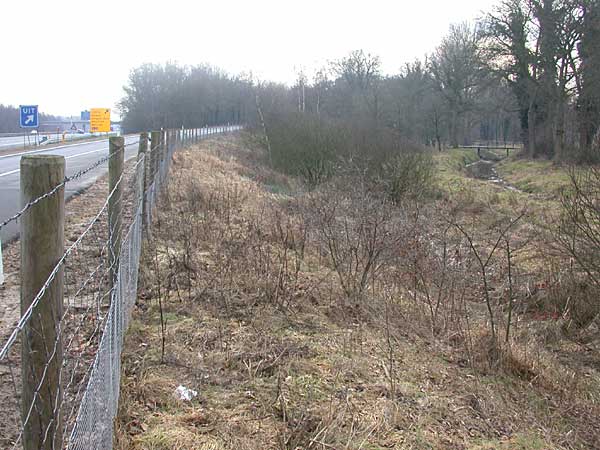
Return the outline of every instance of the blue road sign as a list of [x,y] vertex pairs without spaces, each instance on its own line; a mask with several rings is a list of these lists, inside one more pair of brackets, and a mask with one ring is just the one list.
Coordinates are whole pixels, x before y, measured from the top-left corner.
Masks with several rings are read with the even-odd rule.
[[22,105],[19,107],[20,113],[20,128],[35,128],[39,126],[38,115],[38,105]]

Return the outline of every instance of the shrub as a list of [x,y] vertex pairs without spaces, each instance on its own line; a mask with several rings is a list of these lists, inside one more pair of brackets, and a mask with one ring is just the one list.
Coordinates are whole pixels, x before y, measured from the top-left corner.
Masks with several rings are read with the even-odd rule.
[[433,189],[434,169],[434,163],[431,154],[421,151],[414,151],[410,152],[405,152],[392,156],[388,161],[383,163],[380,170],[379,181],[392,201],[399,204],[405,197],[416,198],[425,196],[431,193]]
[[600,168],[591,168],[584,171],[571,170],[570,175],[570,187],[564,190],[561,195],[561,215],[557,232],[555,238],[564,255],[571,260],[572,269],[570,275],[575,278],[569,283],[571,287],[565,295],[570,301],[568,308],[571,324],[578,328],[585,328],[594,322],[600,315],[600,302],[597,297],[600,290],[600,201]]
[[308,185],[313,187],[328,179],[333,173],[336,162],[345,154],[347,146],[347,135],[344,127],[313,115],[294,112],[272,115],[265,120],[271,148],[270,158],[274,168],[291,175],[301,177]]

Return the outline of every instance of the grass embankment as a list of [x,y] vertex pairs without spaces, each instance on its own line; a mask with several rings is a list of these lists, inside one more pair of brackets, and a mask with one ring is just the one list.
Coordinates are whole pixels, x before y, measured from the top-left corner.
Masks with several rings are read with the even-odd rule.
[[543,215],[549,212],[556,213],[559,207],[558,201],[561,191],[570,187],[569,166],[562,166],[547,160],[528,160],[513,154],[506,159],[497,154],[498,160],[494,162],[494,167],[498,175],[509,187],[500,183],[492,183],[488,181],[474,178],[469,173],[465,167],[480,160],[474,149],[451,149],[442,153],[437,153],[434,158],[438,165],[438,185],[443,195],[472,205],[473,210],[490,206],[500,213],[510,214],[516,210],[526,207],[533,213],[539,213]]
[[498,163],[496,168],[500,176],[512,185],[524,192],[532,194],[538,194],[550,196],[555,198],[559,194],[561,190],[568,187],[570,183],[567,167],[560,166],[551,161],[545,160],[529,160],[516,157],[511,157]]
[[442,196],[453,199],[465,205],[469,205],[472,211],[482,210],[491,207],[498,211],[509,213],[526,204],[530,201],[525,193],[508,189],[500,185],[494,184],[488,181],[474,178],[468,175],[466,167],[470,164],[480,161],[476,151],[472,149],[452,149],[440,153],[436,153],[434,157],[438,167],[436,180]]
[[[568,171],[568,166],[561,166],[552,161],[539,159],[533,160],[522,158],[517,154],[512,154],[506,158],[500,153],[491,154],[492,159],[496,159],[495,168],[499,176],[508,183],[524,193],[537,194],[546,198],[556,198],[562,189],[567,188],[570,183]],[[468,178],[465,167],[479,160],[477,153],[474,149],[451,149],[444,152],[436,154],[435,158],[439,166],[439,179],[442,188],[450,192],[460,191],[465,186],[479,190],[498,191],[488,183]]]
[[[523,376],[475,369],[466,364],[463,348],[421,332],[409,317],[386,328],[380,316],[359,320],[339,308],[340,289],[336,275],[310,239],[303,241],[303,222],[296,205],[306,194],[294,188],[295,182],[262,166],[255,153],[233,137],[201,142],[200,148],[176,153],[172,171],[177,172],[159,206],[152,237],[144,249],[139,302],[126,341],[123,363],[124,374],[116,448],[145,450],[382,449],[516,449],[533,450],[585,448],[600,434],[594,427],[593,409],[598,395],[579,396],[579,379],[556,389],[542,372],[543,359]],[[440,181],[452,189],[479,186],[478,192],[484,192],[485,182],[463,177],[462,168],[473,156],[455,150],[441,155]],[[179,384],[199,393],[190,403],[173,396]]]

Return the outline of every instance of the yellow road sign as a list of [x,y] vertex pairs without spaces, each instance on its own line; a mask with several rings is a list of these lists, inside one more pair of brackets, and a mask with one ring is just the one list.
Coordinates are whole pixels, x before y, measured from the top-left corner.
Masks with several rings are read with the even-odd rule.
[[106,108],[92,108],[90,111],[90,132],[110,132],[110,109]]

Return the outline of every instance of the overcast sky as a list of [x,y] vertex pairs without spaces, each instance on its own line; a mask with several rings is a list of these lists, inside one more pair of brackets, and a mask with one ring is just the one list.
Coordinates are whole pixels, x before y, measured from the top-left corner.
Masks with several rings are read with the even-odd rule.
[[285,82],[293,81],[297,68],[304,67],[308,75],[314,69],[355,49],[361,49],[380,56],[386,73],[396,73],[404,63],[422,57],[433,50],[452,23],[476,19],[497,0],[294,0],[172,0],[166,1],[144,0],[2,0],[0,7],[0,45],[3,60],[0,72],[0,104],[39,104],[42,112],[65,115],[78,115],[80,110],[96,107],[114,107],[122,95],[122,89],[132,68],[146,62],[176,61],[181,64],[210,63],[233,73],[250,72],[263,79]]

